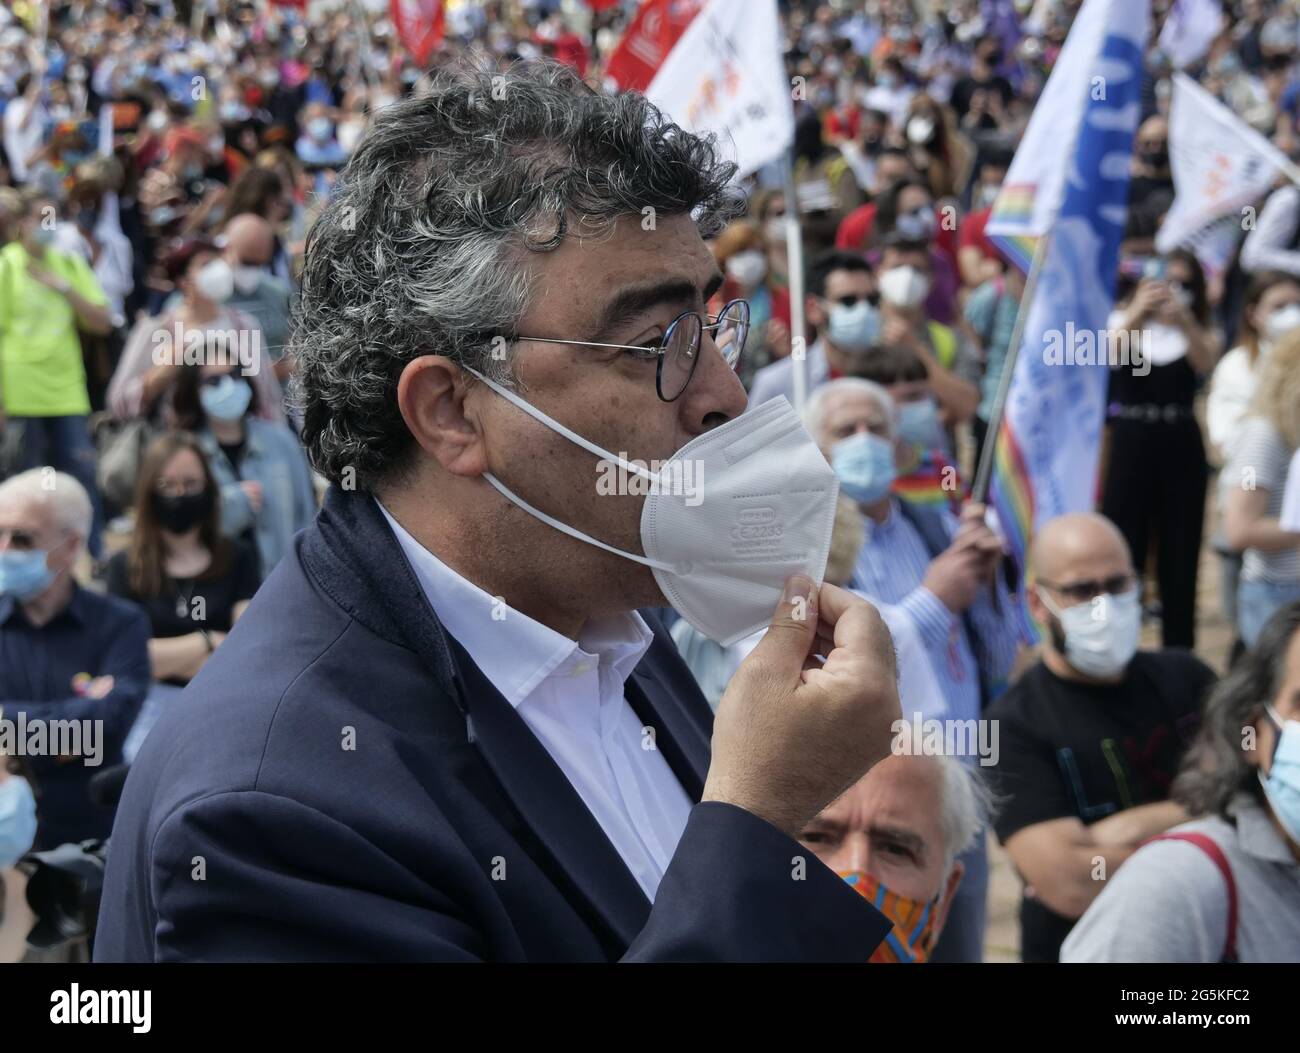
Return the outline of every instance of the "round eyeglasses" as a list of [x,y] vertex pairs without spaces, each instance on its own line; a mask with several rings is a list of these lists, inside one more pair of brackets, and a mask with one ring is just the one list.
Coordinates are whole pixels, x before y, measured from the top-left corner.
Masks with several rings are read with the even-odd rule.
[[675,401],[684,391],[693,376],[700,357],[703,333],[707,331],[730,369],[737,369],[747,340],[750,323],[750,309],[747,300],[737,299],[726,303],[712,321],[706,323],[698,312],[688,311],[677,316],[668,326],[662,339],[652,344],[637,346],[562,339],[520,336],[515,339],[576,346],[595,347],[625,350],[647,358],[652,355],[657,358],[656,384],[658,397],[665,402]]

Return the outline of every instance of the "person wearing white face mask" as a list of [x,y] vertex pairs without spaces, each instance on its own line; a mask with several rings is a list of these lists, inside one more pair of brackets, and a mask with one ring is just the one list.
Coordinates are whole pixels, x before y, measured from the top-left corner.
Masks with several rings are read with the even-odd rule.
[[231,308],[251,315],[260,326],[269,363],[273,364],[276,378],[284,383],[292,373],[292,359],[284,355],[290,321],[291,286],[271,272],[270,267],[275,250],[274,230],[266,219],[251,213],[232,216],[221,231],[225,241],[224,258],[232,270],[233,290],[226,302]]
[[1062,516],[1043,524],[1032,541],[1028,610],[1046,630],[1041,657],[986,713],[1000,728],[1000,758],[990,773],[1003,800],[995,828],[1026,886],[1020,912],[1023,961],[1057,961],[1061,942],[1105,885],[1098,875],[1109,878],[1145,839],[1188,819],[1184,808],[1168,799],[1169,786],[1198,725],[1201,705],[1215,675],[1186,650],[1139,651],[1140,610],[1136,576],[1124,538],[1109,520],[1090,512]]
[[1300,447],[1300,329],[1293,329],[1268,351],[1260,367],[1258,386],[1225,473],[1227,479],[1224,530],[1228,544],[1244,555],[1237,595],[1238,625],[1243,642],[1250,647],[1275,609],[1300,598],[1300,534],[1283,525],[1282,516],[1286,479],[1293,456]]
[[1062,949],[1062,962],[1300,962],[1300,604],[1292,604],[1275,612],[1254,646],[1228,674],[1206,702],[1202,726],[1173,785],[1172,794],[1195,819],[1147,842],[1125,863],[1075,927]]
[[[1256,389],[1260,367],[1271,348],[1290,328],[1300,326],[1300,279],[1282,271],[1265,271],[1254,275],[1244,294],[1235,346],[1221,357],[1212,375],[1205,407],[1206,432],[1220,465],[1225,467],[1230,461]],[[1222,526],[1222,511],[1233,483],[1222,470],[1219,477],[1220,522],[1212,543],[1220,564],[1220,599],[1225,619],[1235,629],[1238,625],[1237,595],[1242,565],[1242,553],[1228,544]],[[1232,652],[1239,653],[1243,646],[1239,633]]]
[[[140,320],[132,330],[106,393],[109,410],[118,421],[155,420],[167,424],[168,404],[164,397],[170,392],[183,365],[185,347],[201,339],[194,334],[214,332],[228,334],[227,345],[237,350],[241,341],[255,355],[251,377],[258,390],[258,415],[267,420],[285,424],[282,389],[269,362],[259,322],[252,316],[228,305],[235,290],[234,273],[217,246],[209,241],[195,240],[182,244],[163,260],[164,269],[177,291],[161,314]],[[177,332],[182,337],[177,348]]]
[[[938,406],[940,421],[946,433],[973,416],[979,402],[979,364],[969,344],[954,329],[926,317],[924,305],[931,283],[931,254],[922,243],[890,238],[882,251],[877,272],[877,282],[880,290],[883,342],[908,349],[925,365],[931,390]],[[944,443],[951,454],[951,440],[941,432],[929,439],[932,444]]]
[[[677,131],[637,93],[595,94],[568,66],[537,60],[501,72],[446,66],[430,75],[430,88],[384,114],[312,231],[294,337],[311,459],[333,484],[317,520],[296,537],[232,634],[140,748],[115,830],[94,954],[102,960],[207,959],[532,960],[851,960],[869,955],[889,925],[815,857],[790,881],[801,826],[884,753],[899,705],[887,631],[867,602],[817,580],[823,575],[838,490],[834,475],[783,399],[750,412],[735,370],[747,339],[747,309],[712,312],[707,303],[724,278],[704,239],[725,224],[731,172],[706,140]],[[774,624],[743,663],[712,716],[655,610],[666,603],[720,644]],[[233,860],[245,877],[222,904],[199,882],[159,881],[175,853]],[[516,191],[556,156],[565,159],[553,193],[521,199]],[[493,882],[481,858],[488,845],[510,873]],[[534,235],[561,216],[574,219],[550,241]],[[289,862],[310,844],[312,872]],[[201,743],[184,716],[204,714]],[[641,224],[641,206],[656,208],[653,230]],[[355,792],[378,779],[383,795]],[[259,626],[283,645],[266,649]]]
[[750,329],[746,347],[753,354],[747,354],[738,371],[743,383],[748,387],[755,373],[765,365],[790,353],[788,324],[774,317],[774,311],[780,310],[787,320],[789,316],[788,290],[773,290],[770,280],[767,248],[762,230],[752,221],[740,220],[728,225],[713,244],[714,255],[726,278],[709,305],[716,312],[732,300],[743,299],[750,304]]

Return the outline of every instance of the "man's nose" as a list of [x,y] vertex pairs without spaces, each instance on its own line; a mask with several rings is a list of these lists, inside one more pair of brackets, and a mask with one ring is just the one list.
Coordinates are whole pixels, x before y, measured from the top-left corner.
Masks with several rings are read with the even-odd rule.
[[702,433],[742,414],[748,405],[748,397],[735,370],[728,365],[711,334],[706,332],[702,338],[695,372],[681,399],[687,429],[692,435]]
[[870,857],[870,846],[869,839],[865,833],[851,833],[845,837],[842,843],[842,857],[844,861],[844,869],[865,872],[869,872]]

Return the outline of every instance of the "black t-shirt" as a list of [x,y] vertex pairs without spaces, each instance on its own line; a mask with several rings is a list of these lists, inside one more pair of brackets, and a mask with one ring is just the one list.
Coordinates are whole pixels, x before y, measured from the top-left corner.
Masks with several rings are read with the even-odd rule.
[[246,446],[246,435],[232,443],[220,442],[218,445],[229,461],[234,471],[238,474]]
[[[1027,671],[985,714],[998,728],[999,758],[991,773],[994,790],[1002,797],[994,825],[1002,844],[1020,830],[1035,824],[1073,816],[1087,825],[1123,809],[1165,800],[1183,754],[1199,725],[1201,708],[1216,674],[1185,650],[1138,652],[1119,685],[1091,685],[1060,679],[1040,661]],[[1020,912],[1022,959],[1027,962],[1058,961],[1059,948],[1075,922],[1050,910],[1037,899],[1023,898]]]
[[245,542],[235,542],[230,545],[228,558],[223,569],[215,564],[197,578],[175,579],[165,576],[163,590],[160,596],[140,597],[131,588],[128,575],[126,550],[112,556],[106,570],[107,592],[135,602],[147,612],[154,638],[169,638],[185,635],[202,628],[212,631],[228,632],[232,626],[232,615],[235,604],[251,599],[259,584],[259,570],[257,556]]

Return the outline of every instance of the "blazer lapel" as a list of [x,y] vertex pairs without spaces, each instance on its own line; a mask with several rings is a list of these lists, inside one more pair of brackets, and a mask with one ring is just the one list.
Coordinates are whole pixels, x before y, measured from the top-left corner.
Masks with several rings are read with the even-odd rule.
[[567,777],[514,709],[483,674],[454,639],[451,644],[465,689],[471,738],[517,812],[534,836],[532,851],[540,863],[599,932],[602,928],[614,939],[604,941],[619,955],[644,927],[651,905],[645,894]]
[[620,955],[643,928],[651,907],[648,898],[570,782],[512,706],[501,696],[456,641],[445,632],[371,494],[331,489],[316,524],[301,537],[301,558],[320,587],[363,625],[419,654],[441,691],[465,713],[467,733],[533,838],[532,852],[599,935],[613,957]]
[[[698,687],[679,657],[671,639],[656,631],[656,641],[634,670],[626,685],[626,697],[644,726],[654,728],[656,745],[693,802],[700,802],[710,759],[711,722],[700,721],[698,714],[708,712],[708,704],[699,693]],[[671,648],[671,663],[665,659],[661,650],[665,646]],[[693,696],[695,701],[694,714],[683,703]]]

